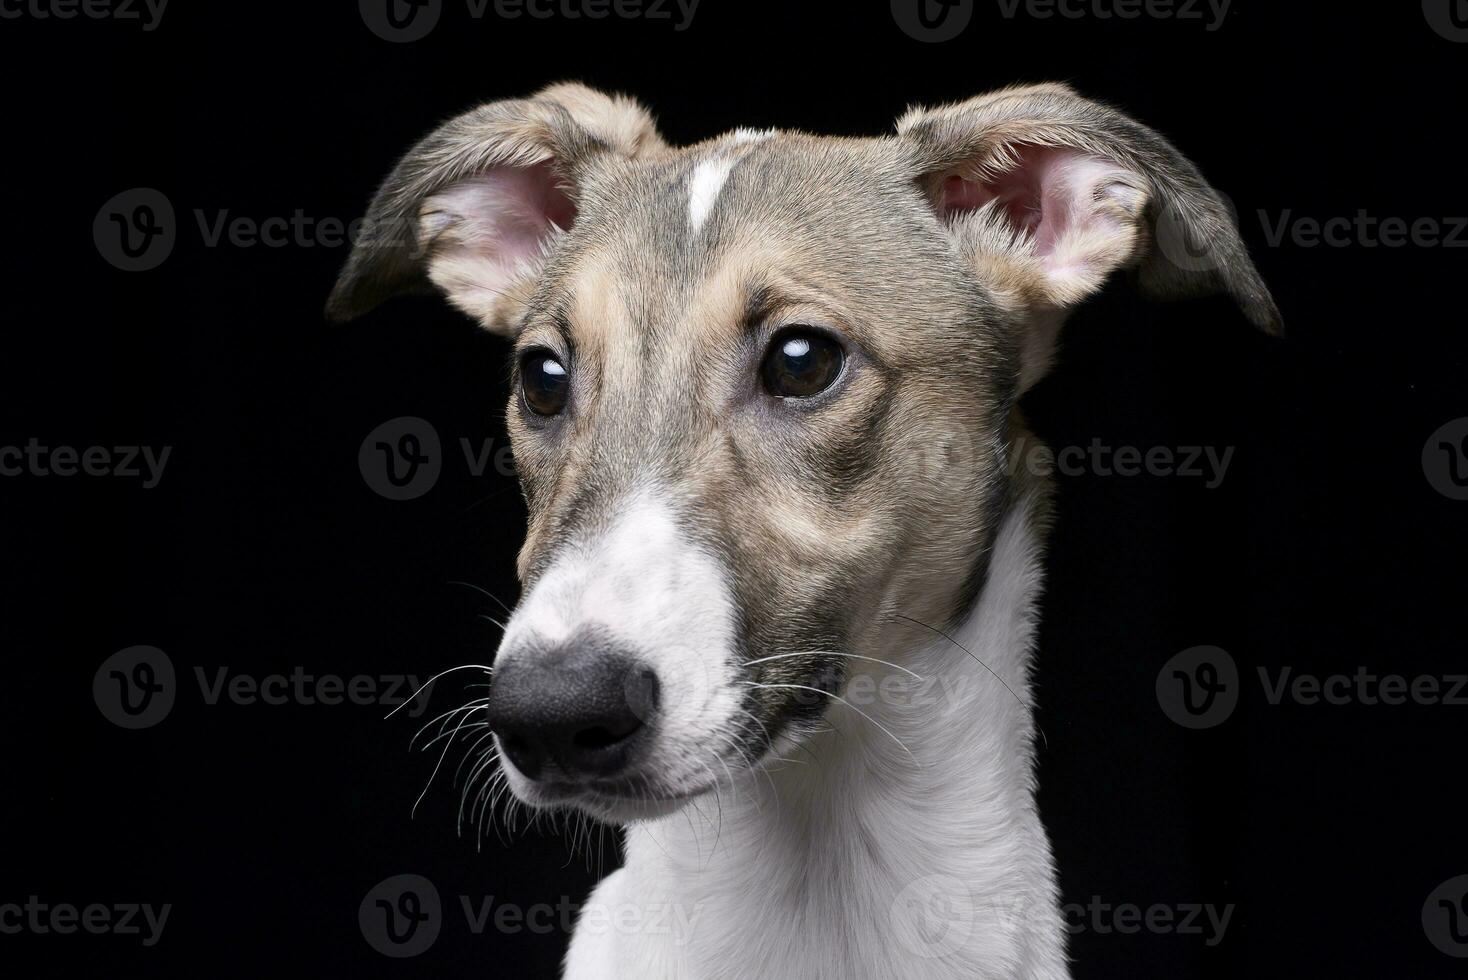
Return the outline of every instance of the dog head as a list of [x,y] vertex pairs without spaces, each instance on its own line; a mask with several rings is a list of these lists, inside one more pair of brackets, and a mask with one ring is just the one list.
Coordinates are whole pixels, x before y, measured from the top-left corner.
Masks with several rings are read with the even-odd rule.
[[[893,136],[862,140],[743,130],[687,148],[669,148],[637,104],[564,84],[525,100],[490,103],[448,122],[408,152],[382,186],[327,308],[332,319],[350,319],[394,294],[436,287],[480,324],[513,340],[514,393],[507,415],[531,519],[518,566],[525,590],[497,653],[488,714],[515,794],[532,805],[572,805],[613,821],[664,813],[713,786],[716,771],[757,762],[777,739],[808,731],[828,702],[801,692],[838,690],[854,658],[880,651],[895,617],[951,624],[982,586],[985,556],[1011,490],[1005,455],[1015,400],[1048,369],[1062,316],[1119,269],[1134,268],[1143,289],[1166,295],[1225,289],[1257,325],[1276,330],[1280,319],[1218,196],[1163,138],[1119,113],[1056,85],[1009,89],[943,108],[908,112]],[[1182,234],[1194,247],[1178,262],[1157,246],[1159,233]]]

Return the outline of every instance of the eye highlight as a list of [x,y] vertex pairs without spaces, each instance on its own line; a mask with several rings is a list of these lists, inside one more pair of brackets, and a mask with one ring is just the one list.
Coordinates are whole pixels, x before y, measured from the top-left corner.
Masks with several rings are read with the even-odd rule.
[[840,376],[844,362],[844,351],[832,337],[812,327],[798,325],[783,329],[772,339],[761,367],[763,385],[770,394],[780,398],[803,398],[815,396],[830,387]]
[[543,350],[532,350],[522,356],[520,372],[520,383],[522,399],[527,408],[536,415],[553,416],[562,412],[567,402],[569,393],[569,371],[551,352]]

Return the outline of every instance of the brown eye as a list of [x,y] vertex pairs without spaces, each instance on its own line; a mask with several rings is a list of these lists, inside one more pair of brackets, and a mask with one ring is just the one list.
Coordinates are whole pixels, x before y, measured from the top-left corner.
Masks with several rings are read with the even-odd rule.
[[829,388],[841,374],[844,358],[841,346],[828,335],[806,327],[790,327],[776,335],[767,351],[761,370],[764,384],[768,392],[776,397],[800,398],[813,396]]
[[529,409],[537,415],[550,416],[559,414],[565,407],[569,392],[569,374],[564,365],[547,351],[531,351],[526,354],[521,363],[521,389],[524,402]]

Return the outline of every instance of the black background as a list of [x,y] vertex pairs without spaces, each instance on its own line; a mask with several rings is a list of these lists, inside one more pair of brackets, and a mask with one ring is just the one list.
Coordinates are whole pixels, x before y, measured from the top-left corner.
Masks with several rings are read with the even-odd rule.
[[[1036,430],[1054,445],[1236,447],[1225,481],[1079,474],[1062,478],[1038,662],[1041,802],[1067,902],[1236,905],[1225,937],[1084,930],[1071,939],[1076,977],[1462,976],[1468,964],[1432,948],[1420,916],[1432,889],[1468,869],[1463,827],[1465,707],[1269,704],[1255,669],[1444,675],[1465,672],[1463,547],[1468,543],[1468,505],[1437,493],[1423,475],[1422,447],[1438,426],[1468,414],[1461,291],[1467,253],[1446,247],[1269,244],[1261,218],[1464,216],[1461,140],[1468,48],[1433,31],[1418,3],[1319,6],[1236,0],[1216,31],[1199,20],[1004,17],[990,0],[956,40],[922,44],[899,29],[886,3],[827,5],[703,0],[686,31],[665,20],[473,19],[453,0],[427,39],[398,45],[372,35],[353,4],[188,4],[175,0],[153,32],[118,20],[3,19],[5,279],[0,347],[0,445],[172,446],[160,486],[120,478],[0,477],[4,610],[0,902],[172,904],[161,942],[145,949],[134,935],[0,935],[0,970],[8,976],[552,976],[567,936],[468,930],[457,897],[525,904],[582,900],[595,874],[554,832],[502,843],[454,835],[455,792],[442,777],[409,817],[437,756],[406,749],[420,722],[458,702],[463,682],[446,678],[419,722],[368,706],[206,704],[193,672],[420,675],[493,656],[495,603],[450,581],[469,581],[511,603],[524,510],[512,477],[468,472],[457,440],[504,442],[505,347],[433,298],[401,300],[346,328],[327,328],[319,312],[346,249],[309,241],[288,247],[208,245],[195,217],[354,219],[397,154],[440,118],[565,77],[635,94],[654,109],[670,141],[689,142],[744,124],[875,135],[912,103],[957,99],[1015,81],[1065,80],[1164,131],[1238,207],[1243,233],[1288,322],[1286,342],[1257,336],[1225,299],[1152,305],[1118,280],[1071,318],[1060,368],[1028,400]],[[363,941],[357,907],[374,883],[401,872],[428,876],[444,898],[447,918],[434,948],[414,959],[388,960]],[[445,443],[444,475],[423,498],[394,503],[371,492],[357,469],[358,446],[375,425],[408,414],[430,420]],[[1240,707],[1219,727],[1187,732],[1160,711],[1153,682],[1170,656],[1202,643],[1229,650],[1243,674]],[[179,672],[178,704],[157,727],[125,732],[100,715],[90,685],[104,658],[137,643],[166,650]],[[177,211],[177,246],[158,269],[127,273],[103,261],[91,227],[104,201],[133,187],[159,188]]]

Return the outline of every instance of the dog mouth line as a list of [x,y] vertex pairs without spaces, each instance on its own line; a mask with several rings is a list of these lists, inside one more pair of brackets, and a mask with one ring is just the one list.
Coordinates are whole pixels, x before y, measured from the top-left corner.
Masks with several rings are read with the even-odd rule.
[[706,795],[731,784],[737,776],[757,771],[770,747],[765,744],[752,765],[747,755],[741,754],[737,761],[719,756],[712,757],[706,767],[708,775],[686,787],[668,786],[646,776],[634,775],[627,777],[583,781],[555,780],[532,783],[531,788],[536,804],[546,806],[589,804],[609,806],[624,806],[628,804],[682,804]]
[[534,791],[541,805],[595,804],[613,806],[632,804],[677,804],[687,802],[716,789],[717,781],[701,783],[689,789],[672,792],[650,792],[649,788],[634,782],[620,781],[616,783],[584,783],[562,782],[536,783]]
[[[733,788],[741,777],[756,774],[772,761],[789,762],[777,750],[782,740],[794,739],[797,743],[817,719],[803,716],[808,712],[792,711],[784,704],[773,715],[758,711],[746,701],[739,711],[749,722],[721,726],[710,735],[727,742],[734,751],[711,753],[674,781],[657,771],[656,752],[633,771],[600,777],[580,778],[553,770],[546,779],[529,780],[517,793],[522,802],[536,808],[600,808],[617,811],[628,807],[676,807],[728,787]],[[513,769],[511,762],[501,754],[501,765]]]

